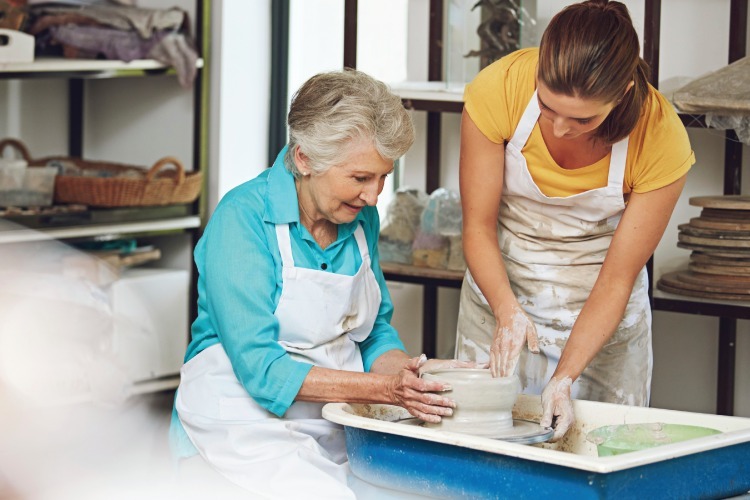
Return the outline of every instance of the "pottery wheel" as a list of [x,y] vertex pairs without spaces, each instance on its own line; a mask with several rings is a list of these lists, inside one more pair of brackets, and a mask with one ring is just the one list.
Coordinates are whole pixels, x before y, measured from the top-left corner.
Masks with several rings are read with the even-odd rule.
[[552,428],[542,428],[539,423],[525,420],[514,419],[512,428],[502,435],[494,438],[495,439],[522,444],[531,444],[545,442],[552,438],[554,431]]
[[[490,438],[520,444],[532,444],[545,442],[552,438],[554,431],[552,428],[543,428],[536,422],[518,419],[514,419],[512,428],[505,430],[501,435]],[[408,418],[397,422],[402,424],[418,426],[423,426],[424,422],[417,418]]]

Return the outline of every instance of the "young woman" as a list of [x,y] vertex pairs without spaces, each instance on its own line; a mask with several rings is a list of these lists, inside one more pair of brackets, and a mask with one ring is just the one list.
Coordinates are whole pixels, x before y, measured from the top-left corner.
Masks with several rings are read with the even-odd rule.
[[625,4],[613,1],[593,0],[568,6],[551,20],[538,48],[516,51],[484,69],[466,88],[461,135],[460,180],[462,198],[464,250],[469,269],[462,288],[457,337],[457,358],[489,362],[494,376],[518,372],[525,392],[542,393],[543,425],[556,424],[555,440],[561,438],[575,419],[570,397],[635,405],[648,405],[652,368],[651,321],[645,264],[660,240],[694,159],[685,129],[669,102],[647,82],[648,67],[640,57],[639,41]]

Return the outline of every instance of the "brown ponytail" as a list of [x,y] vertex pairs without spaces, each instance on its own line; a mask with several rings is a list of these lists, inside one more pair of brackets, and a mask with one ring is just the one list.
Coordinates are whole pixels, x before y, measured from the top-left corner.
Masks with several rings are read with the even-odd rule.
[[[540,45],[538,78],[555,93],[616,104],[612,111],[595,132],[595,138],[609,144],[617,142],[630,134],[640,117],[649,92],[648,81],[649,67],[640,57],[640,44],[626,6],[620,2],[603,0],[591,0],[568,6],[553,17],[543,35]],[[631,81],[635,82],[632,88],[626,92]]]

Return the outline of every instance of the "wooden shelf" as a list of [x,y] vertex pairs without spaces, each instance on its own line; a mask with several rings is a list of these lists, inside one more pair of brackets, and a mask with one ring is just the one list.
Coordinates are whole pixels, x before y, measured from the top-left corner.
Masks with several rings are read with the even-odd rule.
[[699,298],[665,292],[656,288],[653,291],[653,300],[654,310],[707,316],[722,317],[741,319],[750,319],[750,302],[718,300]]
[[414,81],[395,83],[390,85],[392,91],[403,99],[426,100],[452,102],[463,103],[463,98],[464,86],[450,87],[446,82],[438,81]]
[[13,213],[4,207],[0,208],[0,221],[10,222],[31,229],[39,229],[43,230],[81,225],[106,224],[166,219],[196,215],[194,207],[189,204],[178,204],[174,205],[112,208],[95,208],[72,205],[60,205],[40,208],[34,213],[27,214],[21,213]]
[[[463,98],[463,88],[449,88],[445,82],[405,82],[391,85],[391,90],[402,99],[406,108],[420,111],[443,112],[462,112],[464,103]],[[684,126],[689,127],[706,128],[705,115],[677,112]]]
[[465,272],[440,269],[435,269],[401,264],[389,262],[381,262],[381,266],[386,280],[409,283],[424,284],[455,288],[460,288],[462,284]]
[[397,95],[401,97],[406,108],[420,111],[443,112],[461,112],[463,108],[463,86],[459,87],[448,87],[446,82],[403,82],[391,85],[391,90]]
[[[55,77],[68,78],[108,78],[137,77],[173,73],[173,69],[157,61],[149,59],[126,62],[114,60],[82,59],[72,59],[47,57],[38,59],[30,63],[0,63],[0,78],[4,79],[23,78],[51,78]],[[202,59],[197,59],[196,68],[202,68],[204,63]]]
[[137,382],[132,386],[132,394],[134,395],[150,393],[176,389],[179,385],[180,379],[179,373],[172,376],[168,376],[152,380]]
[[190,216],[157,220],[86,225],[41,229],[31,229],[16,225],[12,228],[4,228],[0,230],[0,244],[7,243],[15,243],[53,239],[67,240],[79,238],[92,238],[105,241],[122,237],[126,235],[130,237],[140,235],[156,234],[168,232],[199,228],[201,224],[200,216]]
[[423,290],[422,321],[422,352],[430,358],[437,356],[437,333],[438,287],[461,288],[465,272],[420,267],[389,262],[380,262],[386,280],[421,285]]

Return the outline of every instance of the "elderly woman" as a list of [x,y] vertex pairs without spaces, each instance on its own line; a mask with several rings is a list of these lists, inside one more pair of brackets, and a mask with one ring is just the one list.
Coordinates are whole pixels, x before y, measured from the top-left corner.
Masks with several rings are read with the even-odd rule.
[[255,493],[279,499],[297,492],[322,498],[355,498],[348,486],[343,430],[321,417],[324,402],[388,403],[403,406],[414,416],[433,423],[452,413],[453,401],[435,393],[449,388],[419,378],[419,368],[456,362],[410,358],[390,321],[393,308],[378,260],[379,219],[375,204],[394,163],[414,142],[413,126],[399,99],[380,82],[360,72],[349,70],[316,75],[302,86],[293,99],[288,118],[291,139],[271,168],[227,194],[219,203],[194,253],[198,271],[198,308],[176,398],[171,433],[173,442],[198,452],[215,469],[235,483]]

